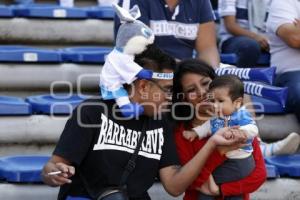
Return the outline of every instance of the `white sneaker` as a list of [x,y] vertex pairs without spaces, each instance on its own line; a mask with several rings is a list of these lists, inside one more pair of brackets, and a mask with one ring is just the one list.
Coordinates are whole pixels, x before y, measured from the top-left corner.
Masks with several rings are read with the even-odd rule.
[[298,133],[292,132],[294,133],[291,133],[285,138],[279,141],[272,143],[269,144],[261,142],[261,149],[265,157],[276,155],[288,155],[296,153],[296,152],[298,149],[300,142],[300,136]]

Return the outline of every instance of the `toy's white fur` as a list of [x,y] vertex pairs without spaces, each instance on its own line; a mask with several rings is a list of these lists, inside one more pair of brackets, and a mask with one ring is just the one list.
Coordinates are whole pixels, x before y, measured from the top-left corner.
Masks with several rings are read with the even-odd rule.
[[135,55],[140,53],[144,51],[145,50],[147,45],[152,44],[154,40],[154,36],[153,36],[149,39],[144,38],[146,37],[139,36],[135,36],[137,37],[134,37],[129,40],[124,48],[123,53],[130,55]]

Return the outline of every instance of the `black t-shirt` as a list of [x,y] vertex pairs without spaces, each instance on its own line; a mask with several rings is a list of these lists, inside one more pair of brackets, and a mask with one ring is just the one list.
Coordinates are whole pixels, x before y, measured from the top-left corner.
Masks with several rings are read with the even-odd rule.
[[[60,156],[71,162],[86,180],[94,194],[105,187],[118,185],[125,167],[137,144],[138,137],[141,133],[143,124],[146,123],[146,134],[138,157],[136,161],[136,167],[127,180],[128,193],[131,199],[137,198],[146,199],[148,198],[147,190],[151,187],[159,170],[164,167],[179,164],[174,142],[172,130],[161,120],[156,120],[143,115],[138,119],[130,119],[124,120],[120,114],[112,112],[117,108],[114,100],[107,101],[96,99],[90,99],[79,105],[74,111],[72,116],[68,121],[53,154]],[[66,184],[61,187],[58,199],[65,199],[66,195],[88,197],[87,193],[78,174],[77,172],[72,178],[72,184]]]

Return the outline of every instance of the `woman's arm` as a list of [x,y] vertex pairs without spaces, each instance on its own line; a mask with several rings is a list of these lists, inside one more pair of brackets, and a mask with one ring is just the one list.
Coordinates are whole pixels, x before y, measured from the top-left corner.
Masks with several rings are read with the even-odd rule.
[[[226,160],[226,158],[225,156],[220,154],[218,150],[215,150],[211,155],[205,164],[200,174],[194,182],[190,185],[189,189],[195,189],[201,187],[202,184],[207,181],[212,172]],[[198,140],[194,145],[196,148],[201,149],[207,140]]]
[[[192,142],[191,142],[187,140],[183,137],[182,132],[184,131],[183,127],[181,127],[176,130],[175,137],[175,139],[176,147],[181,164],[183,165],[193,158],[196,153],[204,146],[207,141],[207,139],[197,140],[199,139],[197,139]],[[217,150],[214,150],[202,170],[200,174],[197,178],[189,187],[189,189],[194,189],[201,186],[208,178],[211,173],[214,169],[225,161],[226,157],[221,155]]]
[[181,167],[177,166],[170,166],[160,169],[160,179],[166,191],[173,196],[178,196],[183,193],[186,189],[197,177],[201,171],[206,161],[209,156],[214,150],[216,146],[215,142],[211,140],[209,140],[198,153],[194,154],[194,156],[187,162]]

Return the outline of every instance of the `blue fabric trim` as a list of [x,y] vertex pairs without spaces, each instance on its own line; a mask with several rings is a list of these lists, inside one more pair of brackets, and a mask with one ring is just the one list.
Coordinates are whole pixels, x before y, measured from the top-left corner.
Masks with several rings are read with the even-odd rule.
[[101,90],[101,95],[104,100],[113,99],[115,99],[121,97],[128,96],[128,94],[126,90],[122,87],[117,90],[112,92],[112,91],[107,90],[104,86],[100,86]]
[[[242,126],[250,124],[255,124],[255,122],[252,118],[250,113],[243,107],[237,111],[233,113],[229,116],[226,116],[229,118],[228,125],[230,127],[235,126],[237,125]],[[213,134],[215,134],[219,129],[224,127],[225,125],[225,123],[224,118],[216,117],[215,117],[210,120],[211,128],[212,135]],[[246,144],[248,145],[248,146],[241,148],[244,150],[248,152],[252,152],[253,150],[252,143],[252,139],[248,139]]]
[[239,19],[248,20],[248,9],[241,8],[237,8],[236,13],[236,19]]
[[119,47],[115,47],[116,50],[123,53],[124,49],[124,48]]
[[266,157],[266,148],[267,148],[265,143],[261,142],[260,147],[262,151],[263,156]]
[[274,147],[274,143],[272,143],[271,146],[271,152],[270,150],[271,157],[273,155]]

